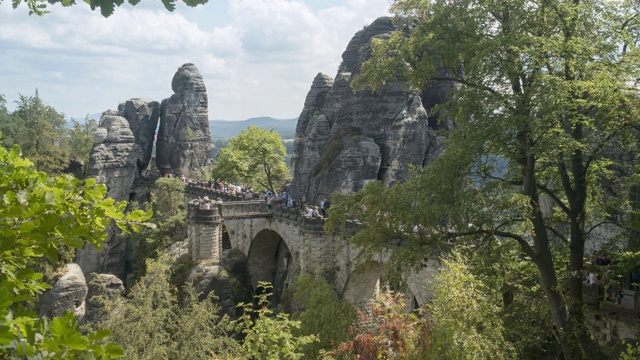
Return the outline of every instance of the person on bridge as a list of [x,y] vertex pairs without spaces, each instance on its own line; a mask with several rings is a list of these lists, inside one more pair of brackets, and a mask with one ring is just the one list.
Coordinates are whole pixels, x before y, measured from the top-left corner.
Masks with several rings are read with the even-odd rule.
[[270,212],[272,209],[273,196],[271,195],[270,195],[266,197],[266,200],[267,206]]

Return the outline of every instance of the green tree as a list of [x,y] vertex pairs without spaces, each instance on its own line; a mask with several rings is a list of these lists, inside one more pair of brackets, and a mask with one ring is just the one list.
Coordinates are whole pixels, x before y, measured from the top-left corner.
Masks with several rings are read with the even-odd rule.
[[110,198],[105,199],[106,187],[95,183],[94,179],[81,181],[69,176],[50,178],[44,173],[36,170],[34,164],[21,156],[21,149],[15,145],[9,152],[0,146],[0,235],[0,351],[0,358],[53,358],[57,359],[92,358],[105,359],[119,357],[121,349],[113,344],[101,346],[100,342],[110,333],[101,331],[84,336],[79,333],[74,316],[67,314],[52,321],[38,317],[26,309],[24,305],[33,302],[38,294],[51,287],[42,281],[42,274],[33,269],[44,259],[56,263],[59,246],[78,248],[91,244],[97,248],[101,248],[106,236],[105,227],[113,221],[123,230],[138,230],[149,215],[139,211],[132,212],[125,216],[123,212],[126,206],[126,202],[116,203]]
[[501,313],[500,301],[501,294],[475,278],[476,274],[471,273],[470,268],[459,253],[453,253],[450,257],[444,260],[444,267],[435,277],[435,281],[433,285],[434,297],[427,310],[433,325],[432,331],[429,336],[433,351],[430,358],[441,360],[468,359],[510,359],[515,358],[512,344],[505,340],[505,325],[500,317]]
[[236,331],[245,335],[242,345],[244,358],[260,360],[277,360],[282,359],[293,360],[302,359],[304,355],[302,348],[318,340],[316,335],[303,335],[297,336],[293,333],[302,326],[300,321],[291,320],[288,314],[273,311],[269,306],[268,298],[271,294],[272,285],[260,281],[260,285],[266,291],[256,296],[257,308],[250,304],[238,304],[243,310],[243,315],[236,320]]
[[[76,0],[11,0],[14,9],[18,7],[21,3],[26,3],[30,15],[34,14],[40,16],[44,15],[50,12],[48,9],[48,4],[60,4],[65,7],[76,5]],[[100,9],[100,13],[105,17],[108,17],[113,14],[115,7],[118,7],[125,3],[124,0],[86,0],[85,2],[89,4],[91,10]],[[181,0],[188,6],[193,7],[207,3],[208,0]],[[168,11],[174,11],[176,0],[161,0],[162,3]],[[127,3],[134,6],[140,3],[140,0],[128,0]]]
[[239,344],[230,336],[233,330],[233,323],[226,317],[219,316],[220,309],[215,303],[213,293],[201,302],[190,284],[186,285],[184,291],[186,295],[179,303],[176,288],[169,282],[170,268],[161,261],[149,261],[147,274],[132,287],[124,301],[100,299],[105,305],[103,309],[105,314],[99,326],[112,331],[112,340],[122,346],[126,359],[201,359],[210,357],[229,358],[238,358]]
[[153,216],[149,222],[155,226],[144,229],[139,233],[128,235],[135,243],[135,258],[132,264],[137,277],[147,274],[147,260],[160,258],[163,251],[177,242],[185,240],[187,235],[186,222],[186,212],[184,206],[184,196],[185,184],[177,178],[160,178],[156,181],[154,190],[152,193],[152,202],[146,205],[153,210]]
[[249,126],[233,138],[229,139],[229,145],[222,149],[216,158],[216,162],[212,172],[213,177],[223,181],[240,182],[258,188],[268,189],[272,192],[283,185],[288,176],[288,172],[285,161],[286,150],[279,135],[274,130],[265,130],[255,126]]
[[74,119],[71,120],[73,126],[69,131],[69,145],[71,153],[84,162],[84,165],[82,174],[85,175],[87,170],[91,153],[94,143],[94,135],[98,127],[96,120],[86,117],[84,123],[81,123]]
[[9,113],[6,107],[6,99],[2,96],[0,96],[0,131],[3,135],[3,144],[8,150],[15,144],[19,145],[23,143],[26,130],[22,119]]
[[[614,206],[609,202],[614,191],[618,196],[614,200],[625,200],[619,178],[626,166],[620,159],[637,152],[638,90],[640,63],[638,59],[638,13],[632,1],[552,1],[539,3],[516,0],[495,1],[397,0],[392,7],[400,23],[413,31],[398,31],[387,41],[374,41],[372,59],[363,65],[353,87],[369,86],[374,89],[399,76],[418,92],[435,81],[449,81],[458,84],[448,103],[440,108],[442,114],[455,120],[456,126],[447,136],[447,150],[425,172],[419,172],[407,184],[399,185],[383,195],[384,189],[374,184],[361,194],[332,207],[332,215],[350,211],[368,222],[368,227],[353,240],[370,254],[401,240],[406,246],[397,250],[397,263],[417,264],[429,248],[448,246],[437,240],[469,238],[486,240],[496,237],[517,242],[526,258],[535,264],[565,359],[587,358],[593,355],[583,320],[582,275],[585,238],[593,228],[612,221],[616,211],[626,208],[622,201]],[[567,242],[569,279],[563,282],[559,274],[564,267],[554,256],[552,247],[555,242]],[[388,223],[374,223],[381,210],[389,213]]]
[[68,144],[66,142],[65,126],[66,122],[62,113],[58,113],[54,108],[45,104],[39,96],[37,89],[35,95],[29,97],[21,95],[16,103],[17,108],[13,115],[18,117],[24,122],[25,132],[23,141],[21,145],[24,156],[33,161],[37,170],[53,174],[59,173],[68,166],[69,158]]
[[168,218],[178,215],[184,217],[184,202],[185,184],[180,179],[174,178],[159,178],[156,182],[156,188],[153,195],[153,206],[155,217]]
[[301,321],[301,327],[293,331],[294,335],[318,335],[318,341],[310,343],[303,347],[305,358],[313,359],[318,357],[320,350],[329,350],[333,344],[347,341],[350,335],[348,329],[356,319],[356,313],[353,307],[349,304],[340,300],[335,292],[334,287],[319,275],[304,273],[297,277],[292,285],[294,302],[302,306],[303,310],[293,315],[293,320]]

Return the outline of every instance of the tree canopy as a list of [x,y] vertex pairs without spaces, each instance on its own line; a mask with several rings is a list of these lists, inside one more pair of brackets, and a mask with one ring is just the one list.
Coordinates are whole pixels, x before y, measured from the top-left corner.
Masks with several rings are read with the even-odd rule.
[[[47,4],[60,4],[65,7],[77,5],[75,0],[11,0],[13,8],[17,8],[20,4],[25,3],[29,10],[29,14],[41,16],[50,12]],[[113,14],[115,7],[119,7],[126,2],[123,0],[85,0],[92,10],[100,9],[99,10],[102,16],[107,17]],[[167,11],[173,11],[176,7],[176,0],[161,0],[162,3]],[[193,7],[207,3],[208,0],[181,0],[188,6]],[[127,0],[127,3],[134,6],[140,3],[141,0]]]
[[265,130],[255,126],[250,126],[239,133],[236,137],[229,139],[229,143],[226,147],[222,148],[216,158],[216,162],[212,172],[214,178],[218,180],[243,183],[259,189],[267,189],[273,192],[277,188],[281,187],[289,175],[285,162],[286,150],[279,135],[274,130]]
[[[505,0],[490,2],[471,0],[396,0],[392,6],[400,29],[387,40],[374,40],[372,58],[363,65],[351,86],[376,88],[387,81],[404,80],[418,92],[434,81],[450,81],[458,85],[448,102],[436,110],[457,124],[447,136],[445,153],[425,169],[417,171],[409,181],[387,190],[381,184],[371,183],[359,194],[348,197],[338,196],[332,208],[329,228],[333,229],[351,215],[366,221],[368,226],[352,239],[370,255],[399,243],[405,246],[395,248],[392,265],[418,266],[424,257],[461,242],[513,241],[519,245],[523,258],[534,263],[549,306],[559,344],[565,359],[586,358],[592,355],[583,322],[582,282],[585,242],[589,233],[603,224],[619,223],[630,211],[627,179],[635,172],[639,103],[638,10],[633,1],[542,1]],[[567,258],[555,256],[557,247]],[[384,213],[385,221],[378,221]]]
[[34,164],[21,156],[21,149],[16,145],[9,151],[0,146],[0,235],[0,324],[0,358],[94,358],[105,359],[118,357],[122,350],[113,344],[102,346],[101,341],[110,333],[101,331],[84,336],[79,333],[74,315],[68,313],[52,321],[38,317],[23,306],[34,301],[36,295],[51,287],[43,281],[43,274],[33,269],[44,259],[56,264],[59,247],[81,248],[89,243],[100,249],[106,237],[105,227],[113,221],[123,230],[139,229],[142,221],[147,220],[150,215],[138,210],[124,215],[125,202],[117,203],[111,198],[105,199],[106,187],[91,179],[80,181],[68,175],[50,178],[43,172],[36,170]]
[[63,114],[58,112],[55,108],[45,104],[36,89],[35,96],[29,96],[21,95],[16,103],[16,109],[12,115],[14,127],[14,143],[20,144],[24,155],[34,163],[37,170],[53,174],[59,173],[66,168],[69,162],[69,150],[65,127],[66,121]]
[[84,176],[88,167],[91,153],[94,143],[94,134],[98,127],[97,121],[86,117],[83,123],[82,123],[74,119],[71,119],[72,127],[69,131],[69,146],[71,154],[80,160],[82,160],[84,165],[82,171],[82,175]]

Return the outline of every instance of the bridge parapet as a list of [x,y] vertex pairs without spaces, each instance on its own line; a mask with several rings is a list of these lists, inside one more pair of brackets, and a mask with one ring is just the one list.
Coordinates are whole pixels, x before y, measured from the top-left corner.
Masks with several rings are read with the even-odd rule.
[[266,201],[261,201],[234,201],[220,204],[221,211],[223,218],[255,217],[271,217],[272,213],[267,204]]
[[241,195],[236,195],[223,192],[200,186],[198,184],[188,183],[185,187],[185,194],[193,198],[208,197],[212,200],[219,198],[224,201],[246,201]]
[[[288,207],[281,204],[274,205],[273,215],[275,218],[279,218],[291,220],[297,222],[300,227],[306,230],[315,231],[324,231],[324,226],[326,219],[321,217],[309,217],[300,207]],[[347,221],[345,225],[345,235],[349,237],[355,235],[356,231],[363,226],[361,223],[354,221]]]
[[198,223],[208,224],[215,223],[221,223],[221,218],[217,205],[214,203],[210,209],[201,208],[201,205],[196,201],[189,202],[187,217],[192,221]]

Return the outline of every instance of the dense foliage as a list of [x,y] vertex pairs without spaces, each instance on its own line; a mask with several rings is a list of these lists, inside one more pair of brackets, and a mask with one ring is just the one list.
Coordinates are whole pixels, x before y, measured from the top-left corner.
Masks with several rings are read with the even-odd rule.
[[58,112],[52,107],[45,104],[36,90],[35,96],[27,96],[21,95],[16,105],[16,109],[12,115],[16,123],[21,125],[20,131],[12,141],[21,145],[24,156],[30,159],[34,163],[37,170],[49,173],[60,173],[67,165],[69,161],[69,153],[65,133],[65,122],[64,115]]
[[[389,190],[378,184],[371,184],[360,194],[350,197],[339,197],[332,208],[332,228],[348,217],[358,217],[369,225],[352,240],[370,255],[400,242],[404,246],[395,249],[392,264],[417,267],[423,257],[461,242],[513,241],[519,245],[523,258],[533,263],[555,328],[554,335],[565,359],[589,358],[596,354],[583,323],[582,278],[585,240],[593,229],[625,220],[624,211],[630,210],[627,179],[635,172],[639,102],[637,82],[640,72],[638,57],[638,9],[633,1],[564,1],[538,2],[511,0],[490,2],[471,0],[397,0],[392,7],[401,29],[387,40],[374,41],[372,60],[365,63],[352,85],[375,88],[400,77],[418,93],[434,81],[446,81],[458,84],[447,103],[439,108],[442,117],[454,120],[456,126],[447,136],[445,152],[424,171],[417,171],[410,180]],[[553,246],[564,242],[569,272],[562,276],[565,267],[557,258]],[[376,221],[384,214],[386,222]]]
[[71,120],[72,128],[68,130],[69,134],[69,142],[68,140],[71,155],[77,159],[83,161],[82,176],[84,178],[88,167],[91,153],[94,143],[94,135],[98,126],[96,120],[86,117],[83,123],[80,122],[74,119]]
[[347,340],[333,344],[331,349],[321,352],[321,358],[325,360],[336,359],[382,359],[413,360],[437,358],[444,349],[433,349],[428,337],[431,331],[429,321],[421,315],[406,311],[402,294],[385,293],[361,309],[357,308],[357,321],[347,328],[349,336]]
[[[30,15],[37,15],[41,16],[49,13],[47,5],[50,4],[60,4],[65,7],[76,5],[76,0],[11,0],[14,9],[18,7],[21,3],[26,3]],[[113,14],[115,7],[119,7],[126,2],[123,0],[86,0],[85,2],[89,4],[91,10],[99,9],[102,16],[107,17]],[[164,7],[169,11],[173,11],[176,6],[176,0],[161,0]],[[208,0],[182,0],[187,5],[193,7],[207,3]],[[128,0],[127,3],[131,5],[136,5],[140,3],[140,0]]]
[[109,332],[100,331],[84,336],[77,330],[75,318],[70,313],[50,321],[45,318],[39,318],[25,307],[50,286],[42,281],[43,274],[34,270],[36,264],[45,259],[53,263],[57,261],[58,249],[63,246],[78,248],[90,244],[99,249],[105,239],[105,227],[112,222],[125,231],[130,229],[139,230],[141,223],[150,216],[139,210],[124,215],[125,202],[115,203],[113,199],[105,199],[106,187],[95,183],[93,179],[81,181],[69,176],[48,177],[44,172],[37,171],[34,164],[21,156],[21,150],[16,144],[9,152],[0,146],[0,225],[0,346],[0,357],[5,358],[112,358],[120,355],[120,349],[112,343],[102,347],[99,343]]
[[127,234],[135,244],[133,268],[136,278],[145,274],[147,270],[146,266],[149,259],[158,259],[167,248],[179,242],[185,241],[187,237],[185,200],[185,184],[177,178],[164,178],[156,180],[150,203],[146,203],[148,208],[153,214],[149,221],[153,226],[135,234]]
[[305,273],[298,276],[292,284],[293,292],[293,300],[295,304],[301,306],[302,310],[292,315],[293,319],[301,322],[301,327],[293,332],[298,335],[318,335],[318,341],[307,344],[302,348],[306,358],[317,358],[320,351],[330,349],[333,345],[349,340],[351,335],[348,330],[356,320],[356,312],[352,305],[340,300],[331,284],[319,275]]
[[123,347],[125,359],[203,359],[215,354],[223,358],[228,358],[238,353],[238,344],[229,336],[234,327],[228,318],[223,318],[218,315],[219,309],[210,298],[200,301],[189,285],[185,287],[186,295],[178,303],[177,290],[169,281],[170,269],[168,265],[158,261],[153,261],[148,264],[147,274],[129,290],[127,298],[122,302],[118,299],[110,300],[106,298],[100,300],[104,303],[102,320],[97,325],[113,332],[111,339]]
[[229,144],[218,152],[212,174],[216,180],[246,184],[258,189],[267,189],[273,192],[280,189],[289,176],[285,161],[286,150],[279,135],[272,130],[265,130],[255,126],[249,126],[236,137],[229,139]]
[[84,167],[78,175],[83,177],[89,162],[89,158],[93,145],[93,136],[97,127],[97,121],[88,118],[82,123],[72,118],[71,122],[72,128],[67,128],[64,115],[45,103],[36,89],[35,95],[29,96],[20,95],[13,113],[9,114],[4,97],[0,96],[0,130],[3,134],[3,144],[6,149],[10,149],[14,145],[19,145],[23,151],[23,155],[35,163],[36,169],[51,174],[58,174],[66,170],[71,159],[78,160],[84,162]]

